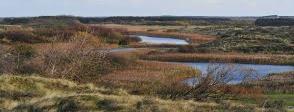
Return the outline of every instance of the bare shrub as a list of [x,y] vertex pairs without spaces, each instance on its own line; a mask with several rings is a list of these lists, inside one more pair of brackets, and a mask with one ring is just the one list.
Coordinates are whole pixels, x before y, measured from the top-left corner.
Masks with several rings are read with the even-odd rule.
[[44,54],[44,64],[43,68],[45,73],[50,75],[59,77],[66,78],[77,81],[86,81],[85,79],[91,80],[111,71],[113,67],[111,60],[108,56],[108,50],[102,50],[96,49],[97,47],[102,46],[99,40],[98,40],[91,35],[84,33],[80,32],[72,41],[72,46],[68,47],[69,48],[63,49],[55,48],[54,45]]
[[[182,84],[178,84],[177,86],[173,85],[172,87],[169,87],[174,89],[174,92],[170,91],[171,98],[174,99],[180,97],[184,97],[193,98],[197,100],[202,100],[211,97],[217,98],[220,97],[225,94],[229,93],[228,90],[224,91],[223,92],[221,88],[225,88],[231,84],[239,83],[245,80],[249,80],[251,76],[252,71],[250,72],[245,72],[246,74],[242,72],[240,72],[240,68],[233,64],[225,64],[227,65],[221,64],[210,64],[207,69],[206,73],[204,73],[195,76],[194,81],[191,85],[185,87],[185,85],[181,87],[182,92],[175,92],[179,90],[175,90],[175,89]],[[241,80],[236,82],[237,78],[239,80]],[[230,90],[229,90],[229,91],[233,92]]]
[[33,64],[31,64],[32,58],[34,58],[37,54],[35,49],[29,45],[23,44],[19,45],[17,45],[8,50],[2,51],[1,50],[0,59],[0,73],[17,73],[28,74],[35,73],[37,68],[38,67],[33,66]]
[[16,69],[15,56],[12,55],[7,53],[2,53],[4,54],[0,54],[0,74],[3,73],[14,73],[15,67]]
[[154,91],[162,97],[165,98],[171,99],[175,99],[180,97],[184,97],[181,95],[185,94],[185,92],[189,90],[189,87],[187,85],[180,81],[174,78],[170,78],[168,79],[162,80],[159,82],[153,84],[154,86],[152,87],[156,89]]

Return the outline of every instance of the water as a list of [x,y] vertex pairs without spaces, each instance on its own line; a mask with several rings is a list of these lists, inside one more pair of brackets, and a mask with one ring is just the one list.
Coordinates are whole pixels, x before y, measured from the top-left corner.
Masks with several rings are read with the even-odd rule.
[[[274,73],[278,73],[294,71],[294,66],[276,65],[266,65],[248,64],[230,64],[220,63],[216,63],[216,65],[223,66],[230,66],[234,68],[231,73],[234,77],[234,79],[229,83],[237,83],[241,82],[244,78],[244,74],[249,73],[247,74],[255,75],[255,77],[260,78],[261,78],[268,75],[269,74]],[[196,68],[202,72],[204,74],[208,73],[207,72],[207,68],[212,65],[209,63],[181,63],[191,67]],[[191,78],[186,81],[188,84],[192,84],[195,82],[195,78]]]
[[115,49],[111,49],[110,52],[129,52],[137,50],[134,48],[113,48]]
[[185,40],[181,39],[167,38],[156,37],[148,36],[137,36],[142,40],[141,43],[154,44],[166,44],[181,45],[188,45],[189,43]]

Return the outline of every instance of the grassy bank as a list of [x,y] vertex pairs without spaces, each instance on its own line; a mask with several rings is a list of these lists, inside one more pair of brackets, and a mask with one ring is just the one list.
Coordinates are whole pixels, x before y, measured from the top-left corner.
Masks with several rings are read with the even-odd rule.
[[[253,87],[258,87],[263,90],[263,91],[265,95],[265,100],[263,104],[261,105],[265,106],[269,106],[269,107],[274,104],[278,104],[282,106],[283,105],[287,107],[287,106],[289,107],[294,106],[294,97],[293,93],[294,93],[293,85],[294,75],[294,71],[291,72],[279,73],[277,73],[271,74],[264,78],[259,80],[250,82],[244,85],[244,86]],[[289,108],[288,107],[288,111],[293,111],[293,109]]]
[[70,81],[58,79],[51,79],[32,76],[27,77],[21,76],[2,75],[0,78],[0,110],[3,111],[123,111],[121,112],[130,111],[142,111],[146,112],[153,111],[167,112],[171,111],[178,112],[203,111],[215,111],[219,110],[234,111],[250,109],[254,109],[254,108],[238,104],[227,102],[226,105],[209,102],[197,102],[189,100],[178,100],[174,101],[170,100],[165,100],[150,96],[143,96],[131,95],[127,93],[123,90],[113,90],[102,88],[98,88],[91,84],[78,84]]
[[284,101],[287,106],[294,106],[294,95],[292,94],[285,94],[281,93],[278,93],[274,94],[267,94],[266,96],[271,100],[280,100]]

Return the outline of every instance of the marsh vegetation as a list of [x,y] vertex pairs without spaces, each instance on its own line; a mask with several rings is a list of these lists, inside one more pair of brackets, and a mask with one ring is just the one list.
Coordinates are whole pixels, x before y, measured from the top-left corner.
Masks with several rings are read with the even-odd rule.
[[[201,111],[286,111],[289,106],[293,106],[293,48],[292,27],[269,27],[255,26],[252,20],[243,21],[224,18],[187,18],[183,17],[175,18],[148,18],[144,21],[138,21],[137,17],[98,18],[62,17],[46,17],[2,19],[0,29],[0,111],[123,111],[165,112],[174,111],[183,112]],[[239,68],[240,63],[254,64],[285,65],[289,67],[286,73],[279,73],[263,74],[261,78],[254,69],[241,69],[245,72],[235,74]],[[174,41],[180,40],[190,45],[179,45],[171,43],[157,44],[144,43],[144,38],[139,39],[130,35],[154,36],[159,37],[164,41],[170,39]],[[202,69],[178,62],[203,62],[209,65]],[[193,79],[194,83],[187,84],[187,79]],[[240,79],[238,83],[232,83],[236,77]]]

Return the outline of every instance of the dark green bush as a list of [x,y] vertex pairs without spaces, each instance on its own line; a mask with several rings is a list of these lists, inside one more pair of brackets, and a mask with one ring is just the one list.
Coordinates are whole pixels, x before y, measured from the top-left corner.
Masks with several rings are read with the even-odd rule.
[[97,107],[97,108],[108,111],[117,111],[122,109],[122,107],[118,105],[119,104],[114,101],[110,100],[103,99],[105,100],[97,101],[96,105]]
[[64,99],[59,102],[57,112],[74,112],[78,111],[78,104],[73,100],[68,99]]
[[130,44],[129,43],[129,41],[125,39],[121,39],[123,40],[120,40],[118,44],[122,46]]

